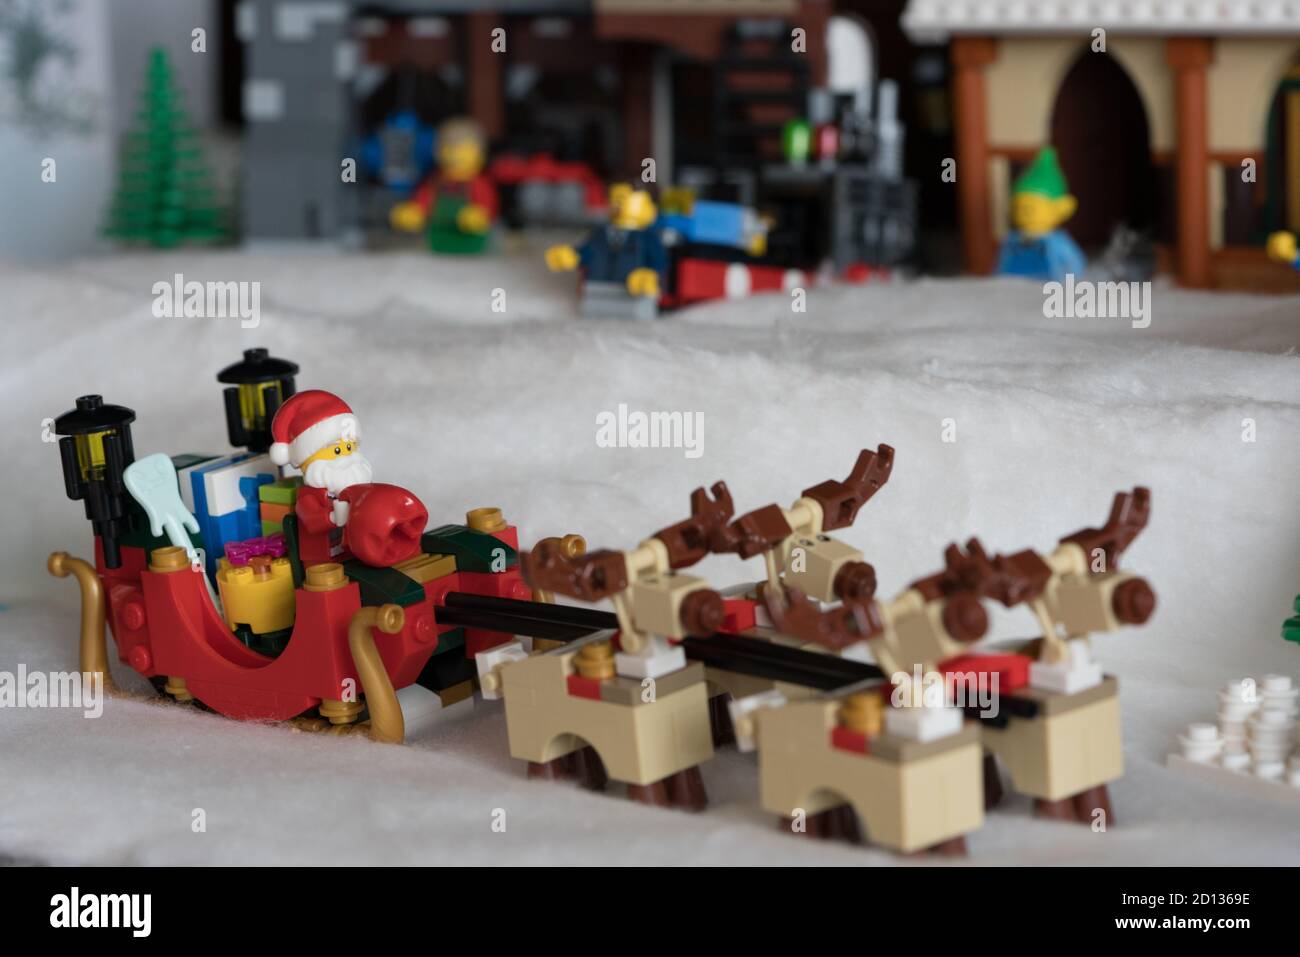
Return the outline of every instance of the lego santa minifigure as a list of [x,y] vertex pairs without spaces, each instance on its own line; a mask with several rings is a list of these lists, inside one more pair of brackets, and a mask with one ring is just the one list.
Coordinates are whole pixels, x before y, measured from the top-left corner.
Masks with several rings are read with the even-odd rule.
[[310,390],[294,394],[277,411],[272,424],[273,443],[268,452],[275,465],[290,465],[303,471],[303,484],[297,495],[295,511],[298,521],[299,556],[304,565],[341,560],[344,556],[343,530],[349,519],[349,503],[340,499],[340,493],[352,486],[371,483],[372,465],[359,451],[359,430],[357,420],[350,407],[334,394],[321,390]]

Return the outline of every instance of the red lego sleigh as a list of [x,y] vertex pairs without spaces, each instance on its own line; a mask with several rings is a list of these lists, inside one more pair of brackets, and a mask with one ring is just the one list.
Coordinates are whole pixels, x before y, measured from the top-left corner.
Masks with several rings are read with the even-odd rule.
[[[154,551],[150,562],[143,547],[123,546],[121,566],[108,569],[97,537],[93,583],[82,581],[83,596],[101,588],[119,659],[146,678],[184,676],[183,691],[215,711],[236,719],[277,721],[290,719],[332,701],[355,700],[363,684],[354,657],[357,636],[369,635],[392,689],[413,685],[439,646],[439,637],[453,628],[438,625],[436,611],[449,591],[512,598],[531,597],[516,564],[498,573],[452,571],[423,583],[424,599],[410,605],[363,606],[360,583],[348,579],[340,565],[324,564],[307,569],[303,585],[294,591],[295,611],[292,636],[281,655],[271,658],[245,646],[215,608],[203,570],[192,566],[183,549],[166,547]],[[480,630],[466,634],[466,655],[513,637]],[[77,560],[56,552],[49,567],[57,576],[78,572]],[[513,555],[519,543],[515,526],[492,533]]]

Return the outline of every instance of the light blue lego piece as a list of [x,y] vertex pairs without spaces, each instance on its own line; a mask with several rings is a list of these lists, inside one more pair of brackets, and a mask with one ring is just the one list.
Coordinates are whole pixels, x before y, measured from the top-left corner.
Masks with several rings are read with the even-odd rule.
[[1086,257],[1066,231],[1058,229],[1039,237],[1029,238],[1014,230],[1009,233],[1002,246],[997,270],[997,274],[1022,276],[1048,281],[1063,282],[1067,274],[1072,274],[1079,278],[1085,274],[1087,267]]
[[690,243],[717,245],[740,249],[748,248],[753,227],[751,210],[737,204],[710,200],[695,200],[690,214],[666,214],[660,217],[657,224],[661,229],[671,229]]
[[168,455],[156,452],[134,462],[123,471],[123,480],[129,492],[144,510],[149,520],[151,534],[158,536],[165,533],[172,545],[184,548],[192,563],[198,556],[186,531],[200,532],[200,524],[182,501],[175,467]]
[[745,208],[735,204],[706,200],[695,200],[692,211],[692,218],[694,225],[692,240],[698,243],[743,247],[746,241],[745,232]]

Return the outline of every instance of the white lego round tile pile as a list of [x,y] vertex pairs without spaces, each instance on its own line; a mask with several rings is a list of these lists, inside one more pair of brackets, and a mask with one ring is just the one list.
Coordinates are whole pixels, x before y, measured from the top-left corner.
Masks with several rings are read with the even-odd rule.
[[[1296,299],[1196,294],[1156,285],[1149,329],[1121,320],[1045,320],[1041,287],[1017,281],[954,280],[813,290],[804,314],[779,295],[708,306],[646,325],[576,320],[572,277],[547,275],[534,248],[481,259],[437,259],[424,254],[200,253],[117,255],[44,270],[0,264],[8,321],[0,325],[10,478],[1,503],[0,672],[76,667],[76,588],[43,572],[51,549],[88,555],[91,532],[78,504],[64,499],[56,447],[41,441],[43,424],[88,391],[136,409],[136,452],[222,451],[226,446],[217,371],[255,344],[301,363],[300,386],[335,390],[359,412],[377,479],[410,487],[437,521],[458,521],[468,507],[498,504],[527,540],[576,530],[595,547],[624,547],[686,515],[690,490],[725,478],[740,510],[794,499],[805,486],[846,474],[860,448],[887,442],[898,450],[892,479],[844,536],[875,563],[884,595],[938,568],[944,544],[978,534],[990,550],[1050,549],[1060,536],[1104,521],[1115,490],[1151,486],[1154,517],[1125,560],[1154,584],[1161,604],[1150,625],[1096,638],[1095,655],[1121,681],[1127,775],[1111,788],[1116,819],[1105,833],[1031,818],[1028,799],[1011,797],[969,838],[970,860],[983,863],[1300,864],[1296,810],[1165,770],[1162,760],[1227,679],[1299,671],[1300,649],[1278,637],[1300,583],[1300,303]],[[55,863],[899,863],[886,852],[791,838],[757,807],[755,758],[726,750],[703,770],[713,807],[693,817],[528,779],[509,755],[499,702],[450,713],[405,749],[318,737],[128,700],[109,700],[99,719],[53,710],[0,710],[0,858]],[[260,321],[153,318],[153,283],[184,280],[260,281]],[[596,416],[630,410],[701,413],[704,427],[698,449],[598,448]],[[701,572],[719,586],[760,575],[757,564],[711,558]],[[1031,634],[1028,612],[998,612],[995,637]],[[191,829],[200,808],[207,831]]]

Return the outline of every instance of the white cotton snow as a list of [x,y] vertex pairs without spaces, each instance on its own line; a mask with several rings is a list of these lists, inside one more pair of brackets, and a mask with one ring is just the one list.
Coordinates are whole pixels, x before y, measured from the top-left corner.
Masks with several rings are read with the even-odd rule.
[[[1118,320],[1045,320],[1040,286],[1014,280],[953,280],[813,289],[802,315],[780,294],[698,308],[652,324],[577,320],[573,276],[549,275],[526,243],[496,258],[439,259],[421,253],[247,252],[118,255],[41,269],[0,264],[0,387],[9,440],[0,550],[0,670],[76,667],[76,587],[43,571],[49,551],[91,552],[82,506],[64,498],[56,445],[42,441],[43,424],[88,391],[136,409],[136,453],[224,450],[226,439],[217,371],[255,344],[301,363],[300,387],[335,390],[358,412],[376,479],[409,487],[424,500],[434,522],[459,521],[472,506],[499,505],[525,539],[579,531],[593,547],[627,547],[687,514],[690,490],[725,478],[740,510],[793,501],[807,485],[846,475],[859,449],[886,441],[898,450],[892,479],[843,536],[866,552],[887,595],[939,567],[944,545],[977,534],[990,550],[1050,549],[1062,535],[1105,521],[1114,492],[1144,483],[1153,490],[1153,521],[1124,559],[1156,587],[1160,607],[1149,626],[1097,638],[1094,654],[1121,682],[1128,772],[1111,790],[1116,819],[1107,832],[1031,819],[1028,799],[1010,797],[969,840],[971,860],[984,863],[1300,863],[1300,834],[1293,811],[1224,794],[1160,767],[1176,736],[1224,679],[1273,672],[1300,675],[1300,650],[1278,636],[1300,579],[1300,298],[1199,294],[1156,285],[1148,330]],[[132,701],[111,700],[97,721],[71,711],[0,711],[0,858],[57,863],[893,863],[890,854],[782,836],[757,805],[754,757],[727,750],[703,770],[713,807],[692,817],[527,779],[509,755],[499,701],[455,714],[405,749],[323,738]],[[260,324],[251,330],[230,319],[154,319],[151,286],[179,274],[201,281],[260,281]],[[692,459],[679,448],[598,448],[598,415],[628,409],[700,415],[704,454]],[[700,570],[718,586],[761,575],[758,564],[711,558]],[[997,638],[1031,634],[1028,612],[994,614]],[[207,831],[191,830],[201,808]],[[506,833],[491,827],[503,809]]]

